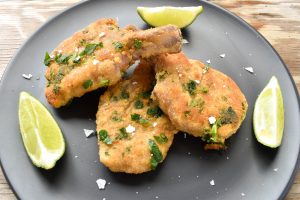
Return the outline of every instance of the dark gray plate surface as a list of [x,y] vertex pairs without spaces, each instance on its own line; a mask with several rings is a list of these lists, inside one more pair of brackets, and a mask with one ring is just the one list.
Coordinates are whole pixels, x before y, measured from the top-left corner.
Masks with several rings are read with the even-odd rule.
[[[276,199],[285,197],[298,169],[300,117],[298,95],[289,73],[280,58],[270,45],[253,29],[240,19],[224,10],[209,3],[189,0],[183,1],[108,1],[86,1],[64,12],[51,20],[36,32],[23,46],[8,67],[1,81],[0,90],[0,154],[2,167],[7,178],[17,196],[22,199],[73,199],[103,199],[112,200],[157,199],[171,200],[188,199]],[[136,6],[159,6],[163,5],[184,6],[191,6],[201,4],[205,7],[205,11],[190,27],[183,31],[183,35],[190,43],[185,44],[183,50],[190,58],[199,59],[205,61],[210,59],[214,67],[233,78],[245,94],[249,104],[247,117],[237,134],[228,141],[228,150],[221,152],[204,152],[200,140],[188,136],[184,139],[184,134],[178,134],[166,160],[156,171],[142,175],[113,174],[98,162],[96,136],[86,139],[83,132],[84,128],[95,129],[95,114],[97,110],[98,99],[101,92],[97,91],[87,95],[73,102],[71,106],[57,110],[53,109],[46,101],[44,95],[45,80],[43,76],[45,69],[42,62],[45,51],[50,51],[61,41],[69,36],[75,31],[102,17],[118,17],[120,25],[133,24],[141,28],[146,28],[143,22],[136,13]],[[17,114],[18,96],[21,91],[28,91],[44,103],[54,115],[61,127],[65,136],[67,148],[65,154],[54,169],[49,171],[42,170],[33,166],[27,156],[20,137]],[[277,76],[283,92],[285,107],[285,128],[283,141],[281,147],[277,149],[269,149],[257,143],[253,136],[252,121],[252,113],[255,100],[272,75]],[[99,178],[106,179],[109,183],[104,190],[98,190],[95,180]],[[21,77],[23,73],[31,73],[34,77],[29,81]],[[254,67],[255,75],[245,71],[243,67]],[[226,53],[225,59],[218,55]],[[215,182],[214,186],[210,185],[211,179]],[[41,81],[35,78],[41,76]]]

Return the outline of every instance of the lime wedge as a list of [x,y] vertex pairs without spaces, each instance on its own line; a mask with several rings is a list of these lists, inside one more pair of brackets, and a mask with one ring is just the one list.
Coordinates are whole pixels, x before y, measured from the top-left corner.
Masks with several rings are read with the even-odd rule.
[[170,24],[178,26],[180,28],[184,28],[190,25],[197,17],[203,11],[203,7],[202,6],[192,7],[175,7],[165,6],[163,7],[137,7],[137,11],[141,18],[148,24],[155,27],[160,26],[166,25]]
[[274,75],[269,82],[259,95],[255,103],[253,119],[254,129],[255,135],[258,141],[264,145],[273,148],[280,146],[282,140],[284,125],[284,108],[283,99],[280,87],[277,79]]
[[57,161],[61,158],[65,151],[65,144],[63,136],[61,131],[58,125],[49,112],[43,105],[43,104],[26,92],[21,92],[19,99],[19,108],[18,112],[20,128],[23,141],[26,150],[28,155],[32,161],[35,166],[40,167],[46,169],[50,169],[54,167]]

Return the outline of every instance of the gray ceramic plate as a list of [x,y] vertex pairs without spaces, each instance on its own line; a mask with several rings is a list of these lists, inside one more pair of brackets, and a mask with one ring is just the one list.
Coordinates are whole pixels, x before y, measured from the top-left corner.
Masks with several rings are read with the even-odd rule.
[[[278,55],[266,40],[242,20],[219,7],[207,2],[202,2],[189,0],[183,1],[176,0],[172,1],[108,1],[87,1],[65,11],[51,20],[38,30],[22,47],[9,65],[1,81],[0,90],[0,152],[2,168],[16,195],[22,199],[73,199],[103,199],[112,200],[157,199],[171,200],[192,199],[273,199],[284,198],[288,191],[298,168],[300,137],[299,132],[300,128],[299,103],[297,91],[289,73]],[[190,27],[183,31],[183,35],[190,43],[185,44],[183,50],[191,58],[205,60],[210,59],[214,67],[233,78],[244,92],[249,103],[247,117],[237,134],[228,141],[228,150],[221,152],[204,152],[200,140],[188,136],[184,139],[184,134],[178,134],[166,160],[156,171],[141,175],[113,174],[98,162],[96,137],[86,139],[83,132],[84,128],[95,129],[95,114],[97,110],[98,99],[101,91],[93,92],[73,102],[71,106],[57,110],[48,105],[44,96],[45,80],[43,76],[45,69],[42,62],[45,51],[50,51],[61,41],[69,36],[75,31],[102,17],[118,17],[120,25],[133,24],[141,28],[147,28],[136,12],[136,6],[159,6],[163,5],[184,6],[193,6],[202,4],[206,10]],[[67,148],[64,156],[53,170],[47,171],[39,169],[33,166],[27,156],[20,137],[17,114],[18,104],[18,98],[20,91],[28,91],[44,103],[54,115],[62,129],[67,143]],[[272,75],[277,75],[283,92],[285,107],[285,128],[283,141],[281,147],[277,149],[270,149],[258,144],[253,136],[253,132],[251,120],[255,99]],[[99,190],[95,181],[99,178],[105,178],[109,183],[104,190]],[[22,73],[33,73],[33,78],[29,81],[21,77]],[[248,73],[243,67],[254,67],[255,74]],[[210,185],[211,179],[215,182],[214,186]],[[218,56],[225,53],[225,59]],[[40,81],[35,79],[41,77]]]

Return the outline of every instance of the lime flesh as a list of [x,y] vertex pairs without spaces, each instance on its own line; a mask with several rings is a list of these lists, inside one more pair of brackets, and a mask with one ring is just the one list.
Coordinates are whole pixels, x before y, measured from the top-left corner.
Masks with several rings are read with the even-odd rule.
[[255,103],[253,118],[254,132],[257,139],[260,143],[266,146],[273,148],[280,146],[282,139],[284,127],[284,108],[283,99],[280,87],[277,79],[274,75],[269,82],[259,95]]
[[46,169],[50,169],[54,167],[57,161],[61,158],[65,151],[65,144],[63,136],[61,131],[58,125],[49,112],[44,106],[43,104],[26,92],[21,92],[19,99],[19,108],[18,112],[20,129],[24,145],[28,155],[32,161],[35,166],[40,167]]
[[180,28],[184,28],[190,25],[197,17],[197,16],[203,12],[203,8],[202,6],[192,7],[176,7],[164,6],[162,7],[137,7],[137,11],[141,18],[148,24],[155,27],[166,25],[170,24],[178,26]]

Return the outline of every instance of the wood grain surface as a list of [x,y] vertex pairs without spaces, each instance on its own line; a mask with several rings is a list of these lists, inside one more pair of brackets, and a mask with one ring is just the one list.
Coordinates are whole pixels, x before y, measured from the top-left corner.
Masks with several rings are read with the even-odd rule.
[[[215,3],[229,10],[242,18],[258,30],[276,49],[288,67],[296,84],[298,91],[300,91],[300,0],[211,0]],[[9,61],[17,50],[26,39],[50,17],[60,12],[64,9],[80,1],[79,0],[29,1],[30,0],[16,1],[0,1],[0,79]],[[16,199],[5,178],[0,168],[0,199],[5,200]],[[300,199],[300,173],[298,172],[292,187],[285,200],[293,200]]]

